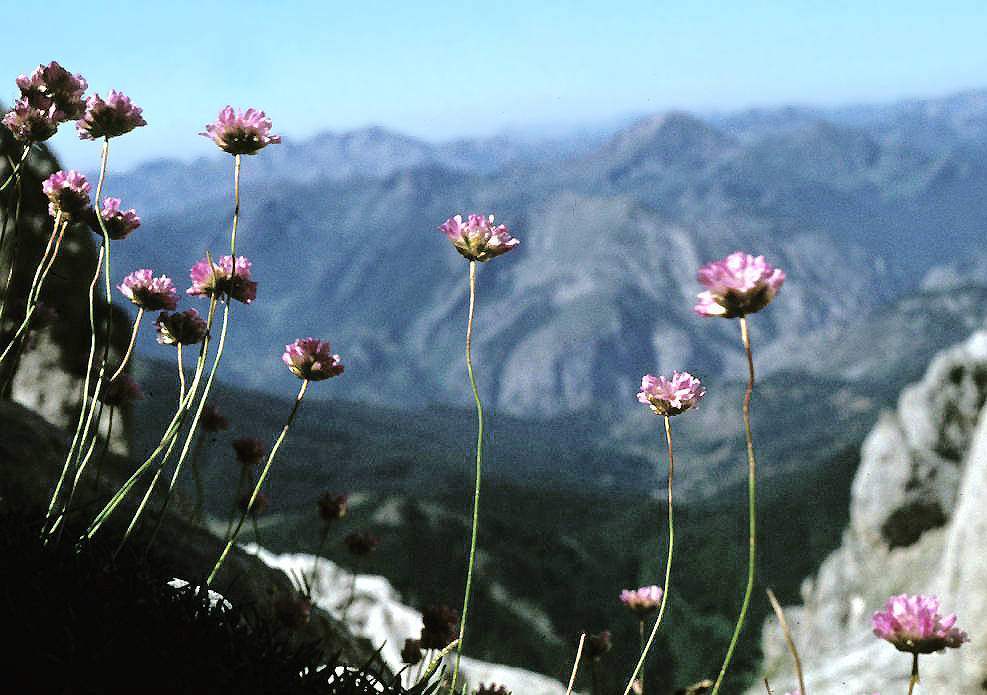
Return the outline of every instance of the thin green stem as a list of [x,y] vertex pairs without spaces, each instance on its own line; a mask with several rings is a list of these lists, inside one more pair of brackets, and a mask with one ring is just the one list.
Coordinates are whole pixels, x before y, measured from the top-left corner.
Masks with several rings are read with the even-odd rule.
[[139,307],[138,313],[135,320],[130,340],[126,351],[120,365],[114,374],[109,379],[110,382],[114,381],[124,370],[132,354],[140,328],[142,318],[144,311],[144,307]]
[[571,695],[577,674],[586,638],[586,632],[581,632],[576,655],[565,695]]
[[805,687],[801,662],[797,649],[791,636],[791,632],[781,606],[772,590],[769,587],[766,591],[769,601],[781,627],[785,641],[793,659],[799,684],[799,695],[808,695]]
[[916,651],[913,655],[913,661],[911,675],[909,681],[908,695],[912,695],[914,686],[919,683],[919,676],[918,659],[919,655]]
[[[674,462],[670,421],[670,415],[663,415],[668,459],[667,500],[668,544],[665,573],[663,592],[657,617],[647,642],[642,646],[641,655],[624,691],[624,695],[628,695],[633,687],[634,680],[640,675],[640,681],[643,688],[644,678],[643,670],[646,659],[655,639],[663,618],[669,593],[670,575],[674,542],[673,505],[672,485],[674,473]],[[644,624],[642,618],[641,629],[643,643],[643,630]]]
[[469,295],[468,318],[466,338],[466,358],[469,380],[476,407],[478,428],[476,445],[475,480],[470,548],[466,583],[459,635],[459,642],[450,690],[454,693],[460,667],[465,634],[476,552],[478,528],[478,519],[482,465],[482,454],[484,423],[483,409],[474,375],[471,351],[473,324],[475,305],[475,292],[476,260],[470,260],[468,274]]
[[210,586],[229,553],[250,510],[253,506],[270,469],[272,463],[289,429],[303,399],[310,382],[305,378],[297,395],[290,415],[279,436],[271,450],[264,468],[245,507],[237,526],[209,575],[206,580],[206,587]]
[[747,583],[739,617],[722,666],[710,695],[717,695],[731,660],[748,611],[754,582],[756,555],[756,461],[750,419],[750,406],[755,380],[754,369],[746,316],[740,316],[741,338],[747,358],[749,378],[743,401],[743,419],[745,432],[748,469],[748,504],[749,526],[748,563]]
[[31,143],[27,143],[24,147],[22,154],[18,162],[12,166],[12,169],[8,177],[0,187],[0,191],[4,190],[15,178],[19,180],[20,178],[20,169],[27,157],[30,151]]
[[231,255],[233,262],[233,267],[231,273],[232,277],[236,275],[236,240],[240,207],[239,185],[241,161],[241,156],[238,154],[234,156],[234,210],[231,233]]

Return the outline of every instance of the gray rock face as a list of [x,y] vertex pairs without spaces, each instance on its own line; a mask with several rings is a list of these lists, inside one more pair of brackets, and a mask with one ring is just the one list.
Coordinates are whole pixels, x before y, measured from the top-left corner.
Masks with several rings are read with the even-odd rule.
[[[884,414],[863,445],[861,463],[852,486],[850,522],[841,547],[824,561],[816,576],[806,579],[802,587],[803,605],[785,609],[805,671],[806,689],[814,695],[906,690],[911,659],[871,633],[871,617],[892,594],[938,594],[944,613],[956,612],[960,628],[968,632],[973,640],[961,648],[921,657],[920,670],[924,691],[970,694],[987,692],[987,641],[981,631],[987,620],[987,516],[983,503],[987,490],[987,417],[983,408],[987,389],[987,332],[980,330],[963,343],[936,355],[921,382],[904,389],[895,412]],[[777,622],[770,620],[763,629],[764,673],[775,691],[795,690],[797,680]],[[760,684],[749,692],[764,693]]]

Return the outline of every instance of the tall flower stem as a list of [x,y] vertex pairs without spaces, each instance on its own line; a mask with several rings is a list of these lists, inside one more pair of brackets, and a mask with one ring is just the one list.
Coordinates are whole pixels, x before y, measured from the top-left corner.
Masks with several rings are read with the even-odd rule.
[[476,260],[470,260],[468,274],[469,295],[468,318],[466,338],[466,360],[469,379],[476,407],[478,427],[476,447],[475,474],[475,482],[470,549],[464,599],[460,627],[456,661],[451,682],[450,691],[454,693],[461,661],[473,574],[477,541],[478,523],[478,514],[482,467],[482,454],[484,423],[483,409],[473,371],[471,348],[475,302]]
[[231,255],[233,259],[233,264],[231,274],[236,277],[236,252],[236,241],[238,222],[240,210],[239,182],[240,178],[241,156],[238,154],[234,156],[234,180],[233,184],[234,190],[234,209],[231,233]]
[[144,312],[144,308],[140,307],[136,316],[130,340],[126,351],[118,368],[110,378],[110,382],[114,381],[124,370],[132,354],[139,331],[142,317]]
[[731,660],[748,611],[754,583],[756,552],[756,461],[750,419],[750,405],[755,381],[755,377],[746,316],[740,316],[741,339],[745,350],[748,366],[749,378],[743,401],[743,419],[745,432],[748,469],[748,503],[749,525],[748,564],[747,583],[739,617],[722,666],[710,695],[717,695]]
[[908,695],[912,695],[914,687],[919,681],[918,658],[919,656],[918,652],[913,652],[913,661],[911,675],[909,681]]
[[31,143],[29,143],[24,146],[21,156],[15,165],[8,157],[8,161],[13,166],[8,177],[0,187],[0,191],[4,190],[12,181],[20,179],[20,170],[23,164],[26,160],[30,152],[31,147]]
[[784,636],[787,645],[793,659],[799,684],[799,691],[800,695],[808,695],[804,683],[801,661],[797,649],[791,636],[791,632],[781,606],[776,597],[773,591],[769,588],[766,592],[773,610],[778,620]]
[[643,670],[646,659],[655,639],[663,618],[669,593],[670,577],[674,540],[673,507],[672,485],[674,473],[674,462],[670,421],[670,415],[663,415],[668,460],[667,495],[668,518],[668,545],[664,583],[664,587],[657,617],[649,637],[645,644],[643,634],[644,624],[642,618],[641,627],[642,653],[624,691],[624,695],[628,695],[636,678],[640,674],[640,681],[643,687],[644,679]]
[[224,562],[238,535],[246,518],[258,497],[261,488],[269,472],[272,463],[289,429],[303,399],[309,384],[309,379],[304,379],[301,386],[288,419],[270,452],[266,464],[259,477],[252,494],[246,505],[239,521],[233,533],[209,575],[206,580],[206,587],[210,586]]

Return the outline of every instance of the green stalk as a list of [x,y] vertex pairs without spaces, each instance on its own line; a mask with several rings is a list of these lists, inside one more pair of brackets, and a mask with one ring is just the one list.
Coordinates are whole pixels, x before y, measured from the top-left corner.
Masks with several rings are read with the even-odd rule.
[[746,317],[740,316],[741,337],[747,358],[749,378],[743,401],[743,419],[745,432],[748,469],[748,504],[749,526],[748,563],[747,583],[740,614],[722,666],[710,695],[717,695],[731,660],[748,611],[754,582],[756,554],[756,461],[750,419],[750,405],[755,379],[753,362]]
[[264,468],[245,507],[240,519],[233,533],[209,575],[206,580],[206,587],[210,586],[229,553],[236,539],[249,512],[253,506],[263,484],[269,472],[272,462],[286,435],[303,399],[309,383],[309,379],[304,379],[288,419],[274,445],[271,450]]
[[[643,668],[648,654],[652,646],[663,618],[669,593],[670,575],[674,541],[673,510],[672,484],[674,472],[674,463],[670,422],[670,416],[666,414],[664,418],[664,426],[667,446],[668,460],[667,498],[668,516],[668,548],[663,591],[657,618],[646,644],[643,646],[641,655],[624,691],[624,695],[628,695],[639,672],[642,686],[644,682]],[[643,642],[643,629],[644,623],[642,618],[641,625],[641,637]]]
[[12,169],[6,180],[0,187],[0,191],[4,190],[14,179],[20,180],[20,169],[27,157],[30,151],[31,143],[27,143],[24,147],[22,154],[18,162],[14,166],[12,161],[8,157],[8,162],[12,163]]
[[457,651],[457,656],[450,688],[450,691],[454,693],[461,661],[474,567],[478,528],[478,515],[482,466],[482,454],[484,423],[483,410],[474,375],[471,354],[471,347],[475,302],[475,288],[476,260],[470,260],[468,273],[469,295],[468,321],[466,339],[466,358],[469,380],[476,407],[478,427],[476,449],[475,472],[475,482],[470,549],[467,576]]

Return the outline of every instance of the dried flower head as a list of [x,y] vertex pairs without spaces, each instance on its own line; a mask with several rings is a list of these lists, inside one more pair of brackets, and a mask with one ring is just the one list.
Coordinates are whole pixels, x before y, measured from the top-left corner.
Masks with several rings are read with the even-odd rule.
[[41,65],[29,76],[22,75],[15,80],[23,97],[35,108],[46,111],[53,105],[61,115],[59,121],[78,119],[86,109],[82,98],[88,83],[80,74],[71,74],[53,60],[48,66]]
[[588,635],[585,642],[586,655],[590,658],[597,659],[610,650],[612,646],[611,641],[611,633],[607,630],[596,634]]
[[252,494],[252,492],[246,492],[238,496],[236,504],[241,513],[245,512],[254,519],[258,518],[266,509],[269,505],[268,499],[263,492],[259,492],[253,502],[248,508]]
[[493,683],[487,686],[481,682],[476,692],[476,695],[510,695],[510,691],[504,685],[500,685]]
[[380,539],[368,531],[357,531],[349,534],[343,539],[350,553],[356,556],[364,556],[375,550],[380,543]]
[[697,274],[697,280],[708,289],[698,295],[699,302],[694,309],[697,314],[704,317],[717,316],[725,318],[735,318],[759,311],[771,301],[786,278],[785,273],[766,262],[763,256],[756,257],[736,251],[721,261],[713,262],[700,269]]
[[42,184],[42,190],[49,199],[49,212],[54,218],[60,211],[65,219],[78,219],[84,217],[89,206],[91,186],[83,175],[76,171],[57,171],[47,178]]
[[126,276],[118,288],[132,303],[147,311],[174,310],[178,302],[177,292],[170,278],[166,276],[153,277],[153,271],[149,269],[140,269]]
[[415,664],[421,661],[423,654],[421,646],[421,641],[413,638],[406,638],[400,654],[403,663],[408,664]]
[[229,428],[230,424],[227,418],[221,414],[217,405],[213,404],[207,404],[203,410],[200,419],[200,428],[205,431],[210,432],[217,432]]
[[333,496],[330,492],[326,492],[318,501],[318,509],[320,517],[326,522],[330,523],[344,518],[348,508],[348,499],[346,495]]
[[902,594],[890,597],[882,611],[875,612],[872,617],[873,631],[875,635],[890,642],[900,651],[918,654],[926,654],[943,650],[948,647],[957,648],[970,639],[966,633],[955,627],[956,615],[952,613],[945,616],[939,615],[940,606],[938,598],[934,596]]
[[331,354],[329,342],[309,337],[297,340],[285,346],[285,351],[282,356],[282,360],[292,373],[302,379],[313,381],[325,380],[343,373],[344,367],[340,362],[339,355]]
[[158,334],[156,338],[158,343],[168,345],[193,345],[203,341],[206,331],[206,321],[200,317],[196,309],[192,308],[180,313],[161,312],[154,324]]
[[445,605],[426,605],[422,612],[423,626],[421,636],[421,647],[425,649],[443,649],[458,637],[460,616],[459,612]]
[[686,372],[674,372],[670,381],[663,376],[655,377],[649,374],[643,376],[640,391],[637,395],[638,402],[648,405],[655,414],[672,416],[680,414],[695,406],[705,394],[705,390],[701,385],[699,380]]
[[206,132],[199,134],[213,140],[219,148],[233,155],[245,154],[253,155],[269,144],[279,144],[282,137],[269,135],[272,123],[265,113],[251,108],[243,112],[234,109],[228,104],[219,114],[217,121],[205,126]]
[[119,136],[125,134],[137,127],[148,125],[141,115],[142,109],[133,104],[129,98],[121,93],[111,90],[105,101],[96,93],[87,98],[85,112],[82,118],[77,121],[77,129],[80,139],[94,140]]
[[660,605],[663,593],[663,591],[658,585],[650,585],[634,590],[623,590],[620,595],[620,599],[627,608],[637,615],[644,616],[658,609]]
[[109,406],[114,407],[127,405],[143,398],[143,392],[134,380],[126,373],[122,373],[111,381],[103,386],[99,394],[99,400]]
[[266,455],[266,447],[261,441],[255,438],[240,438],[230,442],[235,452],[237,460],[241,463],[247,465],[255,465],[260,463]]
[[246,304],[252,303],[256,298],[257,283],[250,280],[252,264],[248,259],[242,256],[236,258],[235,265],[232,256],[221,256],[217,263],[212,263],[207,259],[198,262],[190,270],[191,287],[186,290],[187,295],[213,297],[220,299],[225,295]]
[[[121,200],[106,196],[99,214],[103,221],[108,237],[112,240],[121,240],[127,237],[141,224],[141,219],[137,216],[135,208],[124,211],[120,210]],[[94,210],[90,212],[88,223],[93,231],[98,234],[103,233]]]
[[494,225],[494,215],[486,216],[471,214],[465,224],[461,215],[455,215],[438,227],[449,239],[460,254],[469,260],[483,262],[514,248],[519,244],[518,240],[511,237],[505,225]]
[[16,140],[23,143],[36,143],[45,141],[55,134],[59,124],[63,119],[64,114],[58,110],[54,102],[47,109],[40,109],[32,106],[27,98],[21,98],[15,102],[14,108],[3,117],[2,122],[11,132]]

